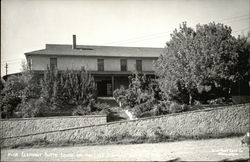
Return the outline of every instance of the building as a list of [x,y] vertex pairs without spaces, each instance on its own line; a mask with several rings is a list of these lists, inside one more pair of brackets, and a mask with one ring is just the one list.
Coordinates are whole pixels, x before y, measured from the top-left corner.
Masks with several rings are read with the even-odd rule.
[[152,62],[158,58],[161,53],[163,49],[161,48],[130,47],[101,46],[76,45],[76,37],[77,36],[73,35],[73,44],[71,45],[50,44],[46,44],[46,48],[41,50],[34,51],[25,53],[28,64],[31,69],[36,72],[43,72],[48,66],[51,70],[57,68],[59,71],[69,69],[76,70],[80,70],[83,66],[93,75],[96,82],[99,96],[111,96],[113,91],[118,88],[122,86],[128,86],[128,77],[132,72],[136,70],[149,75],[154,76],[154,74]]

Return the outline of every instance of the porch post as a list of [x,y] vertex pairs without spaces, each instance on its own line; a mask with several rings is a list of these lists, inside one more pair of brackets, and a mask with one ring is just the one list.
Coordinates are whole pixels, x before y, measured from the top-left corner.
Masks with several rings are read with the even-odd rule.
[[114,88],[114,76],[112,74],[112,94],[113,96]]

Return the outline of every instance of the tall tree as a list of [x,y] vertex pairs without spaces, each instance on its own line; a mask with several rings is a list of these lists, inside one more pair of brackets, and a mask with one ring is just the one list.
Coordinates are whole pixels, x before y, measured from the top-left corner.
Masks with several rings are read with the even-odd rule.
[[[225,93],[221,95],[229,95],[232,85],[240,79],[245,78],[248,73],[246,72],[249,66],[249,63],[244,62],[241,58],[249,59],[249,48],[245,45],[245,41],[239,38],[237,39],[231,35],[231,28],[219,23],[220,24],[211,23],[204,25],[197,24],[196,30],[189,28],[185,22],[180,26],[179,31],[175,30],[171,36],[171,40],[166,45],[164,52],[154,64],[156,69],[156,73],[159,77],[159,82],[161,90],[165,93],[168,98],[172,99],[179,94],[175,92],[187,91],[189,98],[188,103],[191,104],[194,96],[200,91],[207,91],[211,90],[211,87],[221,87]],[[244,64],[240,63],[243,61]]]

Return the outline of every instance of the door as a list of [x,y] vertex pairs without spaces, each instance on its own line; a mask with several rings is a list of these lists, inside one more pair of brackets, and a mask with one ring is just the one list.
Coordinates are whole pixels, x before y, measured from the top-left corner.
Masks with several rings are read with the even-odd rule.
[[112,96],[112,85],[110,80],[104,80],[97,82],[97,84],[98,96]]

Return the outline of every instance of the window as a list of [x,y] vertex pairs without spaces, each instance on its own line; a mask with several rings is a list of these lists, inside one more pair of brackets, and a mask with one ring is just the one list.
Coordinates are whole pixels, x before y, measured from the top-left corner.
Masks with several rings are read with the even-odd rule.
[[57,69],[57,58],[50,58],[50,69],[53,70]]
[[127,71],[127,60],[125,59],[121,59],[120,62],[121,67],[121,71]]
[[142,60],[136,60],[136,70],[138,71],[142,71]]
[[33,69],[32,68],[32,60],[33,59],[29,58],[28,57],[27,62],[29,70]]
[[107,95],[110,96],[112,95],[112,84],[111,83],[107,83]]
[[97,63],[98,65],[98,71],[104,71],[104,59],[98,59]]

